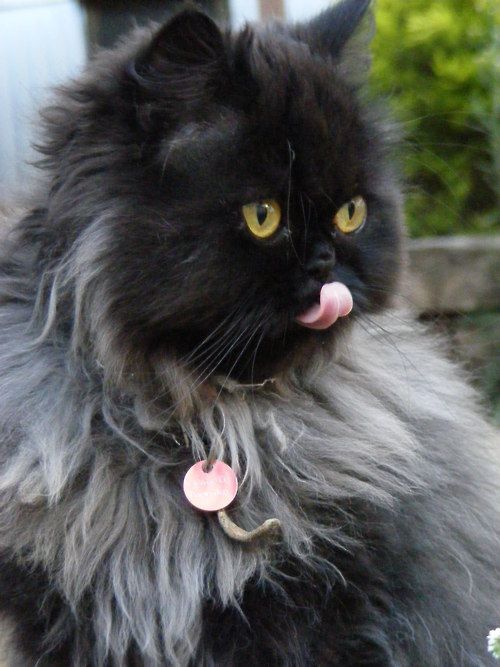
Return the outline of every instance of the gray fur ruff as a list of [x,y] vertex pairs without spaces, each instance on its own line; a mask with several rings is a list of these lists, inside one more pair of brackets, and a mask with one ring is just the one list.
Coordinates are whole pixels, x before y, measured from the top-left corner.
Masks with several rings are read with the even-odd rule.
[[[332,355],[318,353],[305,369],[297,369],[260,389],[246,390],[228,382],[186,391],[190,385],[188,371],[175,359],[159,361],[147,383],[119,363],[103,301],[99,298],[96,259],[88,254],[101,246],[91,230],[48,280],[52,286],[48,309],[30,297],[28,279],[0,276],[0,546],[14,551],[26,563],[43,566],[76,615],[84,595],[92,588],[95,603],[90,621],[97,641],[91,649],[94,665],[122,665],[129,646],[135,641],[148,665],[185,665],[197,655],[197,665],[210,662],[199,649],[202,600],[212,597],[236,608],[248,578],[258,576],[279,585],[280,573],[271,548],[247,548],[226,538],[213,515],[207,520],[188,505],[181,491],[182,477],[189,465],[207,455],[207,441],[215,454],[232,466],[240,478],[240,490],[231,518],[249,530],[272,516],[283,522],[285,550],[300,557],[304,563],[343,587],[344,573],[318,555],[314,545],[320,540],[347,551],[354,547],[344,528],[358,521],[346,508],[357,499],[389,511],[407,502],[427,517],[419,529],[428,586],[438,585],[444,571],[449,585],[449,603],[462,618],[480,608],[492,612],[499,574],[490,568],[498,559],[500,546],[492,529],[500,502],[495,488],[498,460],[491,447],[494,438],[477,405],[477,397],[442,354],[439,342],[423,334],[419,327],[389,312],[368,329],[356,323]],[[417,607],[407,613],[415,634],[428,633],[445,657],[447,644],[461,641],[437,614],[432,629],[426,626]],[[55,327],[58,309],[70,293],[76,306],[71,348],[58,339]],[[344,508],[328,526],[319,518],[324,508]],[[89,647],[75,653],[73,667],[87,664]],[[157,445],[158,433],[174,443],[170,449]],[[473,544],[481,544],[481,556],[474,552]]]

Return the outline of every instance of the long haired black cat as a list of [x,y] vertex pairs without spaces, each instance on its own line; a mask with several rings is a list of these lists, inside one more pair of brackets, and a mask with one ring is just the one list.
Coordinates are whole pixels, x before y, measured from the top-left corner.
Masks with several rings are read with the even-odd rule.
[[[78,81],[64,89],[46,114],[45,183],[31,212],[13,225],[3,242],[0,266],[0,607],[9,631],[9,664],[52,667],[207,666],[471,667],[489,665],[485,636],[500,614],[500,545],[498,539],[498,453],[474,392],[421,327],[388,309],[397,290],[403,251],[400,195],[389,152],[390,131],[370,103],[363,102],[363,59],[358,30],[369,0],[345,0],[306,25],[249,27],[235,34],[223,32],[205,15],[188,9],[153,31],[139,31],[114,52],[102,52]],[[239,491],[223,517],[191,506],[182,490],[187,469],[204,459],[208,476],[216,459],[229,465],[239,479]],[[270,518],[273,529],[245,542],[242,538]]]

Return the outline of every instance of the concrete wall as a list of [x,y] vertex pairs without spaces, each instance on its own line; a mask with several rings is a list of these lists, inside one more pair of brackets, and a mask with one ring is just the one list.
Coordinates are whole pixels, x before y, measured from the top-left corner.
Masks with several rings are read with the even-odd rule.
[[491,310],[500,308],[500,236],[483,235],[485,236],[458,236],[415,239],[410,241],[410,277],[405,287],[406,296],[419,313],[437,313],[450,314],[458,312],[466,313],[478,310]]

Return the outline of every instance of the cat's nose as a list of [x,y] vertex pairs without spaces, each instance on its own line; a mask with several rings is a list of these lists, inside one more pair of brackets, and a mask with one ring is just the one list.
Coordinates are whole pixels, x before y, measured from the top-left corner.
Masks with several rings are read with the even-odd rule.
[[312,254],[308,260],[305,267],[308,274],[315,279],[321,282],[326,282],[331,278],[331,274],[336,261],[335,256],[335,252],[333,248],[325,243],[322,243],[315,246]]

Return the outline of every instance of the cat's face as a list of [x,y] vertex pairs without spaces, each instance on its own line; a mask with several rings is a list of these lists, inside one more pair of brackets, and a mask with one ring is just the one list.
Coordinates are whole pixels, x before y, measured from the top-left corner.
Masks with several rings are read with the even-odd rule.
[[353,318],[384,306],[392,291],[400,262],[399,202],[387,171],[380,131],[361,109],[341,64],[343,49],[359,18],[361,2],[345,2],[343,19],[332,10],[321,20],[288,33],[282,26],[233,36],[223,35],[209,19],[193,11],[177,16],[128,64],[121,95],[133,95],[136,120],[127,129],[141,153],[113,177],[114,190],[130,205],[126,215],[112,220],[107,266],[114,279],[108,283],[117,335],[155,352],[161,349],[189,357],[201,373],[230,371],[257,379],[272,373],[275,363],[292,357],[296,351],[334,339],[347,325],[342,319],[324,331],[308,331],[294,319],[319,300],[321,285],[334,281],[345,283],[354,299]]

